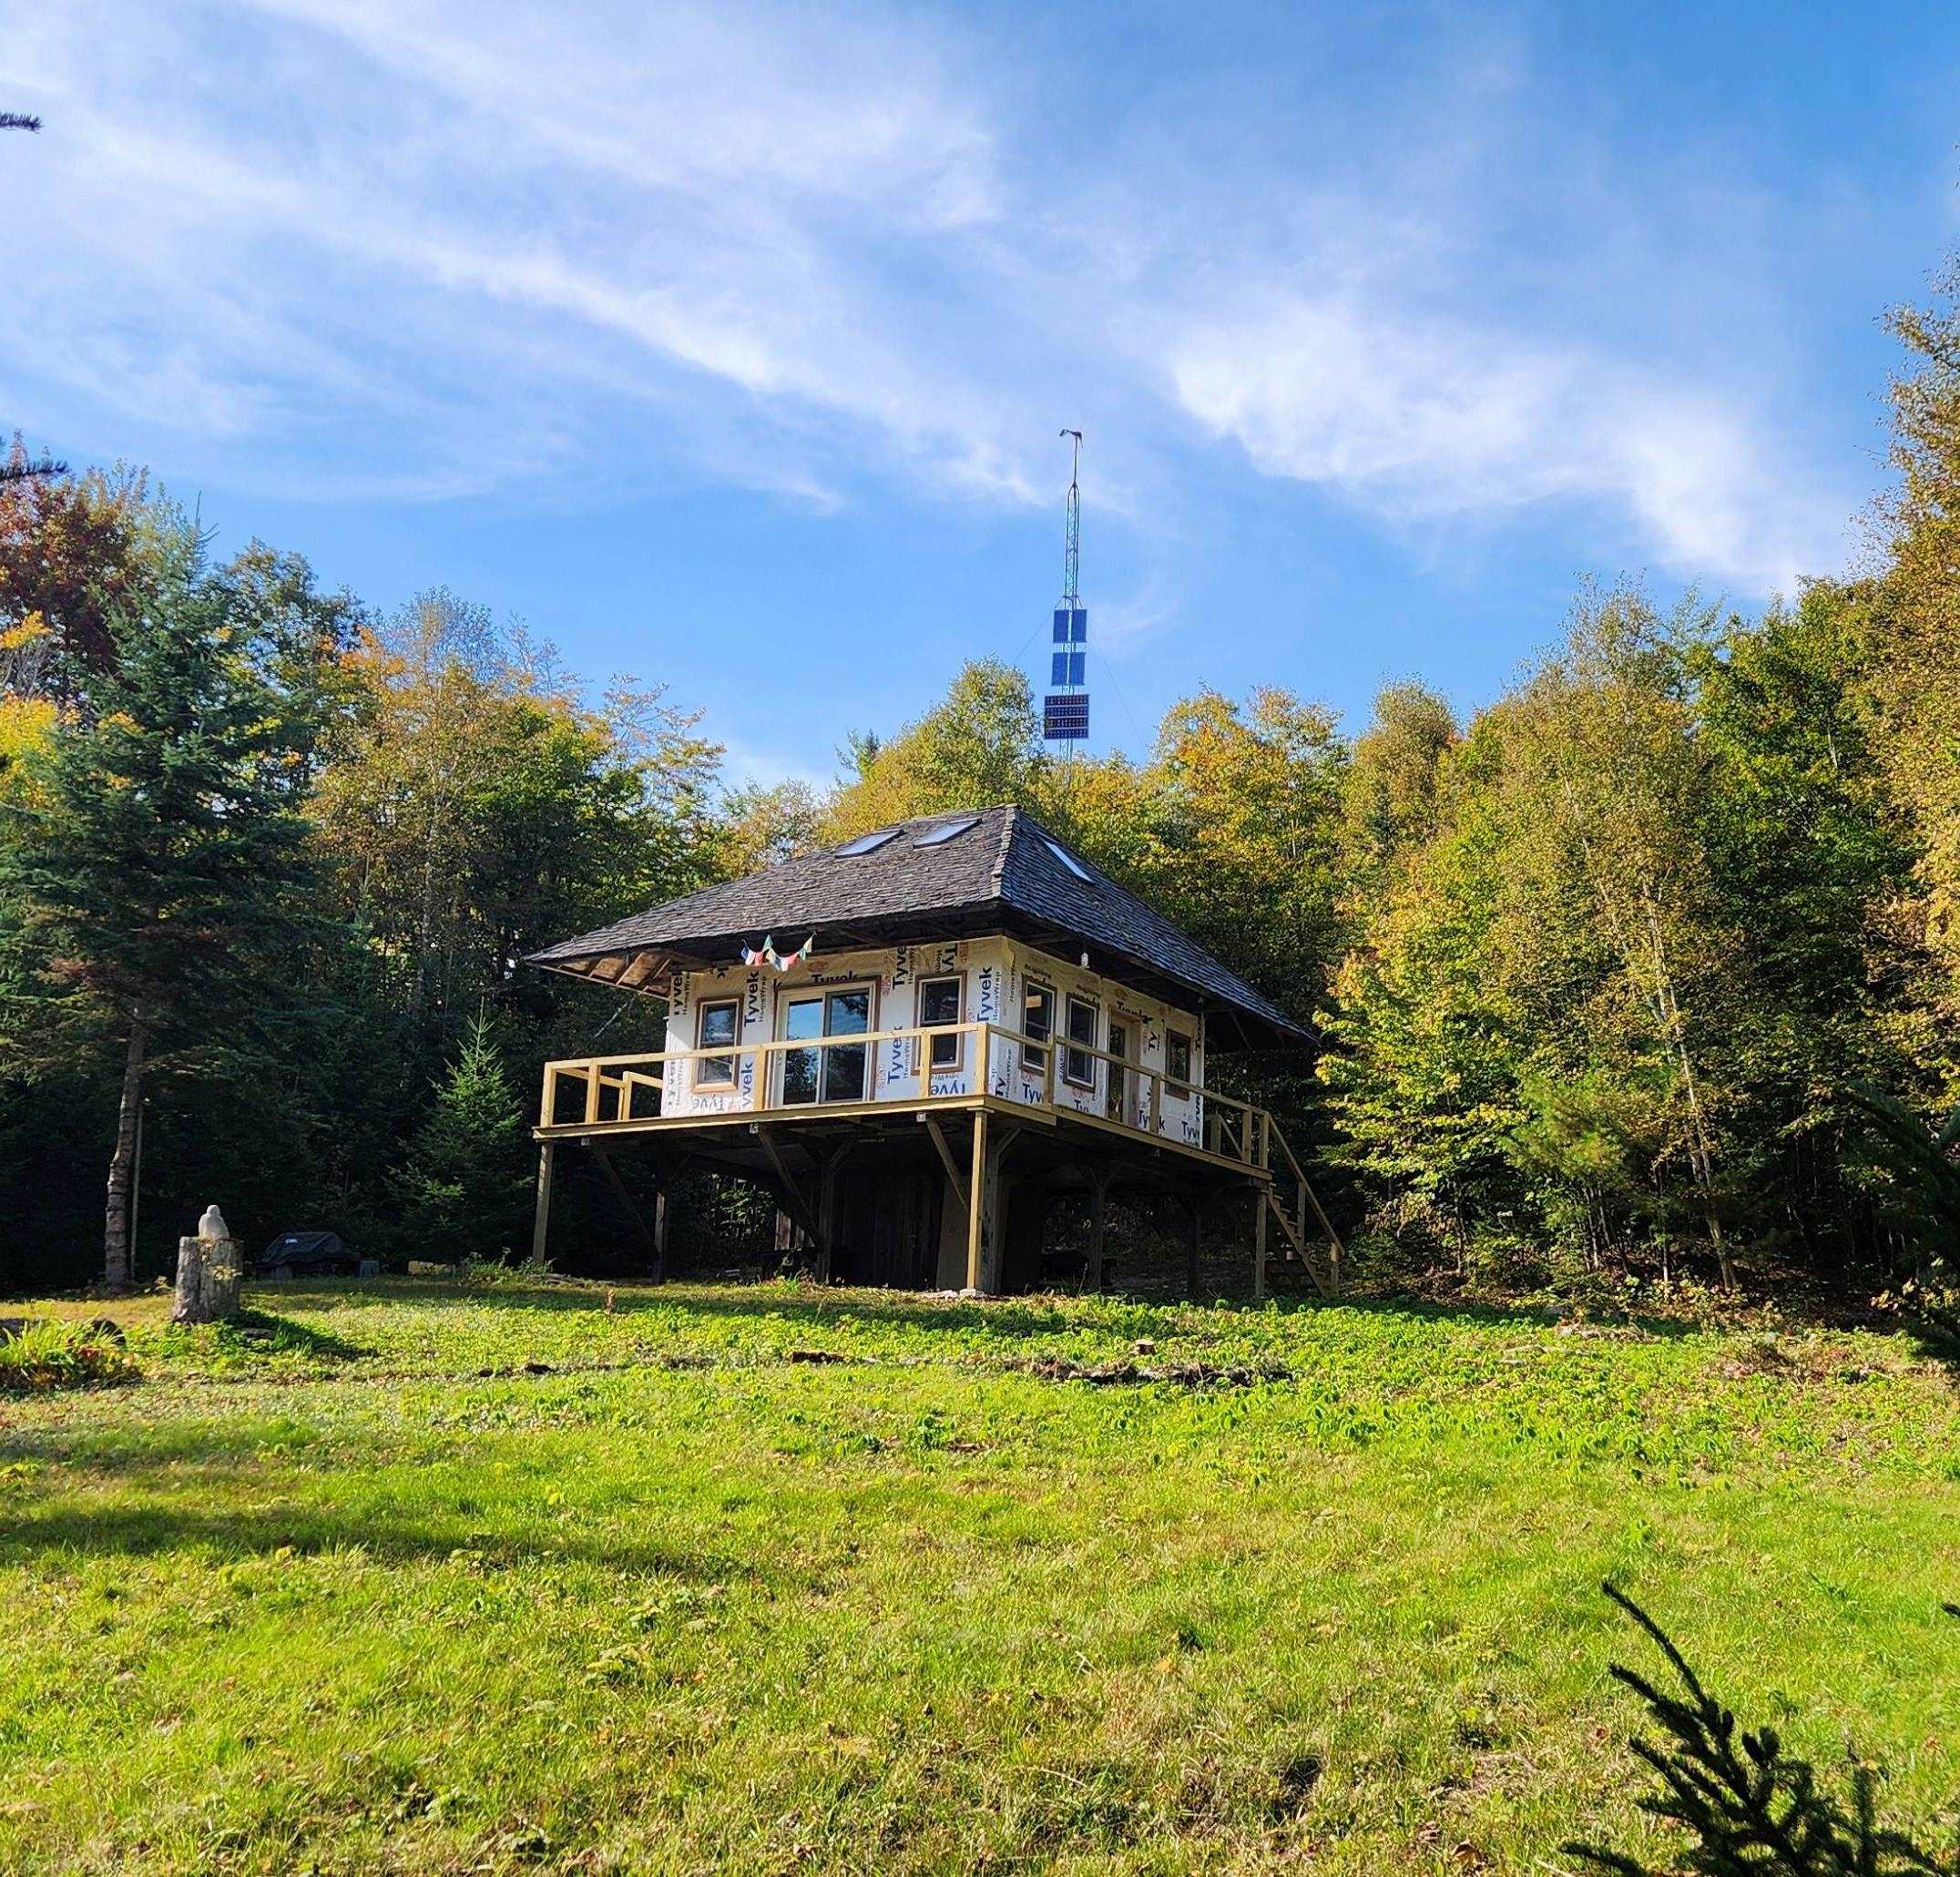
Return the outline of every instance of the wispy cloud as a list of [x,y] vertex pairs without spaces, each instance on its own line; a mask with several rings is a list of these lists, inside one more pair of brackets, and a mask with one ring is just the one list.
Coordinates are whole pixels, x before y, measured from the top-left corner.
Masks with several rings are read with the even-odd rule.
[[[1599,311],[1644,264],[1598,136],[1533,117],[1515,34],[1441,38],[1429,66],[1372,97],[1373,157],[1352,110],[1322,104],[1306,119],[1242,73],[1218,97],[1189,85],[1104,110],[1106,137],[1058,140],[1051,89],[974,24],[931,15],[731,4],[541,9],[504,0],[209,0],[169,10],[93,0],[47,9],[0,0],[0,78],[49,128],[9,163],[29,207],[9,226],[12,341],[0,359],[5,414],[76,454],[142,454],[206,478],[314,494],[438,495],[579,473],[614,489],[658,468],[836,504],[900,476],[946,500],[1013,506],[1048,497],[1057,413],[1093,427],[1099,509],[1157,535],[1204,464],[1197,436],[1230,442],[1259,475],[1309,484],[1392,526],[1506,525],[1533,506],[1571,505],[1634,557],[1757,592],[1830,556],[1842,498],[1792,440],[1746,335],[1676,346]],[[1767,292],[1769,265],[1720,251],[1714,219],[1691,260],[1725,285]],[[1138,603],[1108,621],[1140,638],[1175,610],[1148,557]]]
[[1213,434],[1235,439],[1261,472],[1318,485],[1395,520],[1500,516],[1545,501],[1589,502],[1623,514],[1662,565],[1757,591],[1791,587],[1844,520],[1825,497],[1791,488],[1757,419],[1714,388],[1618,361],[1595,348],[1485,330],[1473,321],[1411,322],[1364,296],[1290,300],[1259,321],[1200,325],[1179,340],[1167,362],[1179,403]]

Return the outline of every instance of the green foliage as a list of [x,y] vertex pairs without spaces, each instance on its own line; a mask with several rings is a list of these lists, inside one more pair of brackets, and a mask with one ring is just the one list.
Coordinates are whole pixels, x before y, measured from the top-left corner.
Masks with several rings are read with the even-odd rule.
[[[966,664],[912,724],[848,737],[836,787],[722,790],[719,750],[659,689],[618,683],[596,705],[545,645],[441,587],[382,617],[319,586],[303,559],[257,542],[208,576],[190,524],[138,474],[15,478],[0,494],[0,1203],[33,1222],[30,1251],[75,1275],[110,1113],[121,1117],[113,1168],[133,1176],[134,1115],[147,1111],[148,1265],[215,1191],[253,1237],[307,1219],[378,1243],[400,1206],[399,1177],[473,1010],[489,1013],[517,1097],[549,1056],[661,1044],[658,1005],[526,969],[528,951],[708,882],[910,814],[1006,801],[1028,806],[1318,1034],[1314,1049],[1213,1057],[1220,1083],[1278,1110],[1291,1139],[1331,1173],[1329,1199],[1393,1280],[1431,1270],[1498,1292],[1527,1285],[1610,1296],[1627,1280],[1809,1287],[1853,1298],[1897,1288],[1904,1246],[1924,1298],[1929,1226],[1860,1088],[1916,1128],[1960,1098],[1960,330],[1950,297],[1893,318],[1910,368],[1893,389],[1898,487],[1881,511],[1882,550],[1858,579],[1812,581],[1756,618],[1618,587],[1582,593],[1559,643],[1466,721],[1420,682],[1390,684],[1353,735],[1322,705],[1269,687],[1175,701],[1145,753],[1051,760],[1025,673],[991,659]],[[617,1244],[616,1223],[571,1181],[561,1199],[567,1241]]]
[[1633,1669],[1615,1662],[1609,1673],[1640,1698],[1664,1737],[1662,1745],[1636,1738],[1630,1750],[1658,1777],[1658,1787],[1637,1800],[1641,1811],[1679,1829],[1689,1840],[1686,1864],[1671,1857],[1664,1869],[1630,1854],[1582,1843],[1567,1844],[1567,1851],[1618,1877],[1663,1877],[1684,1871],[1700,1877],[1956,1877],[1960,1862],[1939,1859],[1875,1821],[1873,1768],[1853,1758],[1848,1770],[1849,1803],[1821,1787],[1810,1763],[1792,1754],[1771,1727],[1739,1733],[1734,1715],[1707,1690],[1678,1647],[1645,1610],[1608,1582],[1604,1592],[1640,1627],[1664,1657],[1679,1688],[1679,1694],[1660,1688]]
[[30,1321],[16,1331],[0,1335],[0,1394],[25,1394],[130,1381],[139,1372],[136,1364],[116,1341],[90,1324],[50,1319]]
[[506,1255],[516,1241],[529,1190],[528,1136],[519,1098],[511,1087],[487,1021],[480,1015],[471,1023],[449,1074],[435,1091],[434,1105],[413,1141],[398,1184],[403,1208],[400,1239],[404,1250],[445,1259],[495,1260]]

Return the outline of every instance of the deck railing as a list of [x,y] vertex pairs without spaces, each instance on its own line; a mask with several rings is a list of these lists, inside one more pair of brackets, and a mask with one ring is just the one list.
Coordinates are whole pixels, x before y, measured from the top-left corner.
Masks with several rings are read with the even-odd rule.
[[[1264,1171],[1271,1167],[1274,1130],[1268,1112],[1169,1072],[1061,1035],[1040,1038],[992,1023],[971,1023],[553,1061],[545,1066],[538,1126],[546,1129],[608,1128],[741,1115],[777,1117],[971,1103],[983,1095],[1234,1160]],[[934,1046],[955,1042],[954,1061],[934,1065]],[[687,1101],[668,1108],[669,1083],[684,1081]],[[786,1084],[792,1073],[810,1096],[791,1096]],[[844,1066],[833,1077],[838,1051]]]

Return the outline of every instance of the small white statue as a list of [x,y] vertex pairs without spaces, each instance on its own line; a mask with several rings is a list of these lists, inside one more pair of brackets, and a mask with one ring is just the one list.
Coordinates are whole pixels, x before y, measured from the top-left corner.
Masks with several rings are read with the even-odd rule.
[[215,1202],[208,1207],[200,1219],[198,1228],[198,1237],[209,1240],[229,1239],[230,1233],[219,1207]]

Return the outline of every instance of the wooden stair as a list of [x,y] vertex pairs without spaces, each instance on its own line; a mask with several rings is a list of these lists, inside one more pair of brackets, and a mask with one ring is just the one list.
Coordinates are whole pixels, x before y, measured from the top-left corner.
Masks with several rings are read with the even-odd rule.
[[[1271,1175],[1271,1182],[1262,1189],[1262,1203],[1269,1215],[1280,1227],[1282,1256],[1301,1262],[1322,1296],[1333,1299],[1340,1294],[1344,1248],[1298,1160],[1270,1115],[1264,1127],[1264,1160]],[[1310,1219],[1319,1230],[1309,1230]]]

